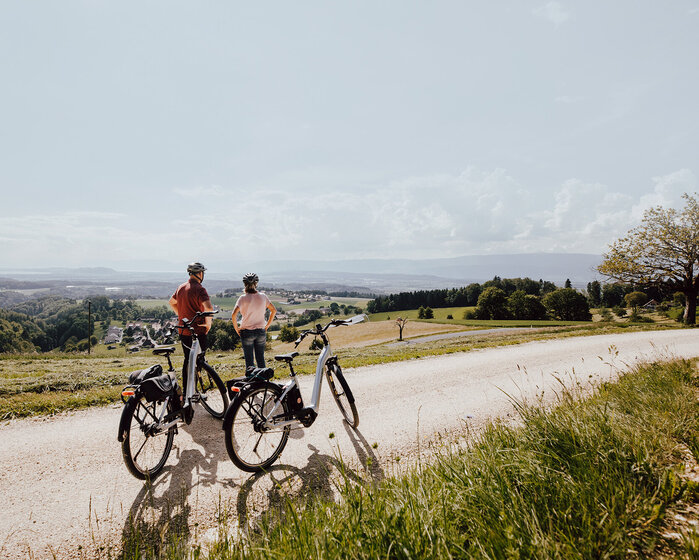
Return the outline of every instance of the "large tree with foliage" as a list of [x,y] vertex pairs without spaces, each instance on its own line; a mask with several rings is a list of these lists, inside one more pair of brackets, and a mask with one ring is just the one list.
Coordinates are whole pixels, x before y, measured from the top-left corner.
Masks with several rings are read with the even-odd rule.
[[545,296],[543,300],[543,304],[552,316],[557,319],[569,321],[587,321],[591,320],[591,316],[587,299],[584,295],[571,288],[563,288],[550,293]]
[[601,274],[617,280],[642,286],[652,286],[669,285],[685,294],[686,300],[683,321],[687,324],[696,324],[696,302],[699,291],[699,202],[696,197],[685,193],[683,197],[687,205],[682,210],[668,209],[658,206],[645,212],[641,225],[633,229],[624,237],[614,242],[611,246],[598,270]]

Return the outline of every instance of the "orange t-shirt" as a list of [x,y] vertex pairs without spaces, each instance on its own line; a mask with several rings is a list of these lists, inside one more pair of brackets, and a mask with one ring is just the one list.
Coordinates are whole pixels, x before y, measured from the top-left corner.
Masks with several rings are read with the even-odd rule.
[[[209,296],[205,288],[198,281],[191,279],[179,286],[173,295],[177,305],[179,324],[181,327],[183,318],[190,320],[198,312],[204,310],[203,304],[210,300]],[[194,328],[197,335],[206,334],[207,330],[204,324],[204,318],[200,318]],[[185,336],[191,335],[186,329],[180,332]]]

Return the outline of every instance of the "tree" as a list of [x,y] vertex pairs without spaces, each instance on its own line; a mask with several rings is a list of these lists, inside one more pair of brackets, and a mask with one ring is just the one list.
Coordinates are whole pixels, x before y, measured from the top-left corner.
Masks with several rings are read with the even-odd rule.
[[683,197],[687,205],[681,210],[667,209],[660,206],[647,210],[644,214],[641,225],[633,229],[624,237],[614,242],[604,257],[597,271],[606,276],[624,282],[630,282],[642,286],[657,286],[668,284],[685,294],[686,300],[683,319],[686,324],[696,324],[696,302],[699,291],[699,202],[696,197],[685,193]]
[[616,283],[614,284],[605,284],[602,289],[602,304],[608,308],[618,307],[623,301],[625,289],[621,284]]
[[522,290],[516,290],[507,300],[507,308],[514,319],[526,319],[531,320],[542,319],[546,319],[546,309],[538,296],[527,294]]
[[405,326],[408,321],[408,319],[406,318],[398,317],[395,322],[399,329],[399,341],[403,341],[403,330]]
[[507,297],[505,291],[494,286],[491,286],[484,289],[478,299],[478,303],[475,316],[479,319],[502,319],[507,318],[509,314],[507,308]]
[[571,288],[563,288],[550,293],[544,297],[543,304],[554,317],[561,320],[576,321],[587,321],[591,320],[591,316],[587,300],[582,294]]
[[648,299],[645,293],[639,291],[635,291],[630,293],[625,296],[625,301],[628,306],[633,308],[633,313],[637,315],[638,307],[644,305],[648,300]]
[[589,305],[596,308],[600,306],[602,301],[602,290],[601,285],[599,281],[595,280],[587,284],[587,289]]

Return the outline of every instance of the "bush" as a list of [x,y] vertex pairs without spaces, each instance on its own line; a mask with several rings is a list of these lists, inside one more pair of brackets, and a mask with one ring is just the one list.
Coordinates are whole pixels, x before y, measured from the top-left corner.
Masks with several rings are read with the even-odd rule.
[[616,306],[612,308],[612,310],[619,318],[623,318],[627,315],[627,311],[624,307]]
[[293,342],[299,337],[299,333],[298,329],[294,326],[286,324],[281,327],[280,332],[278,339],[282,342]]

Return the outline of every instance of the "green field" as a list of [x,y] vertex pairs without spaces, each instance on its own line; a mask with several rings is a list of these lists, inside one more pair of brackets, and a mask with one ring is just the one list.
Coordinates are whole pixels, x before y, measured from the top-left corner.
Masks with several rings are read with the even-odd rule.
[[[589,324],[591,322],[581,321],[532,320],[479,320],[471,319],[467,320],[463,318],[465,312],[475,310],[475,307],[453,307],[449,308],[433,308],[434,318],[428,320],[422,319],[418,319],[418,309],[400,311],[379,313],[370,315],[370,321],[394,320],[400,317],[412,320],[418,320],[435,323],[487,328],[504,327],[551,327],[581,325]],[[447,318],[448,314],[452,316],[452,320]]]

